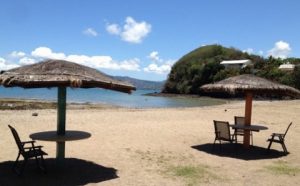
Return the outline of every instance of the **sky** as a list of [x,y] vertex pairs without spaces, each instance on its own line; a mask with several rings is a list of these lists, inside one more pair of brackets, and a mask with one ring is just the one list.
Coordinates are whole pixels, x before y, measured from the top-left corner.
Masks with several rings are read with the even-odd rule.
[[36,63],[49,58],[67,60],[95,68],[109,75],[128,76],[139,79],[155,81],[165,80],[174,63],[187,53],[199,47],[212,44],[218,44],[228,47],[233,47],[252,54],[256,54],[265,57],[272,56],[281,58],[294,57],[300,57],[300,23],[299,18],[300,0],[294,0],[172,0],[108,0],[104,1],[93,0],[0,0],[0,70],[4,70],[25,65]]

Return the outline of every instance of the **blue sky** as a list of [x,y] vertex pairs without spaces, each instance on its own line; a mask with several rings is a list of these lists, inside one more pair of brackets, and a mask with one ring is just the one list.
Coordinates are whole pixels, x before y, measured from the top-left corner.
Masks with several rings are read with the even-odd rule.
[[198,47],[210,44],[220,44],[227,47],[233,47],[266,57],[270,55],[283,58],[290,57],[300,57],[300,23],[299,18],[300,0],[253,0],[249,1],[235,0],[178,0],[166,1],[160,0],[145,1],[137,0],[111,0],[107,1],[91,0],[1,0],[0,5],[0,71],[15,67],[38,62],[46,58],[64,59],[90,66],[111,75],[118,75],[150,80],[165,80],[173,64],[182,56]]

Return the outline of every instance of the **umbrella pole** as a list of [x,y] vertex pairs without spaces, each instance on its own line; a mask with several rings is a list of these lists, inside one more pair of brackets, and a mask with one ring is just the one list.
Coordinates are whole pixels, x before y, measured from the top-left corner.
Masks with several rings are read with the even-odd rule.
[[[246,98],[245,107],[245,125],[246,125],[250,126],[251,124],[252,105],[252,102],[253,96],[252,92],[246,92],[246,96],[245,100]],[[249,130],[245,130],[244,133],[244,140],[243,145],[245,148],[249,148],[250,144],[250,132]]]
[[[57,135],[65,135],[65,130],[66,112],[66,87],[58,87],[58,103],[57,108],[58,110],[57,115],[58,113],[57,128]],[[59,159],[64,159],[65,155],[65,142],[57,142],[56,149],[56,158]]]

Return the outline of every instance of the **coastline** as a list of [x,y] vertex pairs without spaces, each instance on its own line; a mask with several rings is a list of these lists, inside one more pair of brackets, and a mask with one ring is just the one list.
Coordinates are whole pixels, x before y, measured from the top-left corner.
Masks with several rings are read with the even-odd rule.
[[[53,101],[42,100],[36,99],[29,99],[9,98],[0,98],[0,110],[35,110],[52,109],[56,109],[57,107],[57,102]],[[88,102],[82,103],[78,103],[70,102],[72,103],[67,103],[67,109],[112,109],[123,108],[120,106],[106,104],[92,103]]]
[[[244,95],[236,96],[231,96],[224,93],[224,96],[222,97],[216,97],[208,95],[200,96],[202,95],[194,94],[185,94],[167,93],[158,92],[155,92],[151,93],[143,94],[146,96],[161,97],[180,98],[207,98],[224,100],[228,100],[239,101],[244,100]],[[265,101],[272,100],[297,100],[297,99],[289,97],[290,96],[282,96],[278,95],[274,96],[266,95],[265,96],[259,95],[254,95],[253,99],[256,100],[261,100]]]
[[[237,103],[244,104],[244,99],[240,98],[223,98],[225,99],[217,98],[203,97],[195,95],[183,95],[173,94],[157,93],[153,93],[158,97],[163,97],[185,99],[204,99],[202,100],[209,99],[216,100],[217,102],[216,104],[196,106],[166,107],[129,107],[111,104],[98,103],[88,102],[71,102],[67,103],[67,109],[124,109],[169,109],[173,108],[176,109],[189,108],[193,108],[212,107],[220,105],[225,105]],[[37,99],[21,98],[0,98],[0,110],[36,110],[53,109],[57,109],[57,102],[53,101]],[[290,102],[296,101],[300,101],[299,99],[291,99],[287,100],[277,99],[254,99],[256,104],[272,102],[276,101],[283,102],[287,101]],[[151,96],[153,95],[148,95]]]
[[[217,107],[223,104],[226,108],[226,105],[236,105],[234,104],[244,105],[244,99],[234,98],[229,99],[211,98],[214,99],[220,100],[224,103],[220,104],[206,105],[203,105],[195,107],[148,107],[143,108],[137,107],[129,107],[121,106],[110,104],[99,103],[85,102],[81,103],[73,102],[67,103],[67,109],[76,109],[80,110],[91,109],[120,109],[129,110],[160,109],[175,109],[204,108]],[[23,99],[19,98],[0,98],[0,111],[3,110],[38,110],[57,109],[57,103],[58,102],[54,101],[35,99],[31,99],[25,98]],[[276,99],[272,100],[267,99],[255,99],[253,104],[261,105],[268,104],[274,102],[300,102],[300,100],[280,100]],[[207,98],[205,97],[186,95],[175,95],[163,94],[163,96],[169,96],[182,99],[189,98],[193,98],[197,99],[202,98]]]

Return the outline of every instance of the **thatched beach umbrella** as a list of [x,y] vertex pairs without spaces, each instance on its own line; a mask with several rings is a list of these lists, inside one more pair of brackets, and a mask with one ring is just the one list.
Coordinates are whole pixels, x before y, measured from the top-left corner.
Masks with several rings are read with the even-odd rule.
[[[94,69],[74,63],[62,60],[46,60],[39,63],[20,67],[12,69],[7,71],[1,72],[0,77],[0,85],[7,87],[39,88],[45,88],[58,87],[58,108],[57,131],[57,135],[65,135],[65,127],[66,105],[66,87],[81,88],[92,88],[96,87],[100,88],[109,89],[122,92],[129,93],[136,88],[130,84],[116,80]],[[61,151],[56,154],[63,153],[63,154],[58,156],[64,156],[64,144],[60,144],[62,146],[57,148],[62,150]]]
[[[209,84],[201,86],[200,90],[204,92],[219,93],[225,92],[233,95],[238,94],[244,94],[246,99],[245,108],[245,125],[251,125],[252,102],[253,94],[276,94],[285,95],[298,98],[300,97],[300,91],[292,87],[273,82],[269,80],[263,78],[248,74],[247,74],[237,76],[228,78],[213,84]],[[244,140],[244,145],[246,148],[249,147],[250,141],[250,135],[249,131],[245,131]]]

